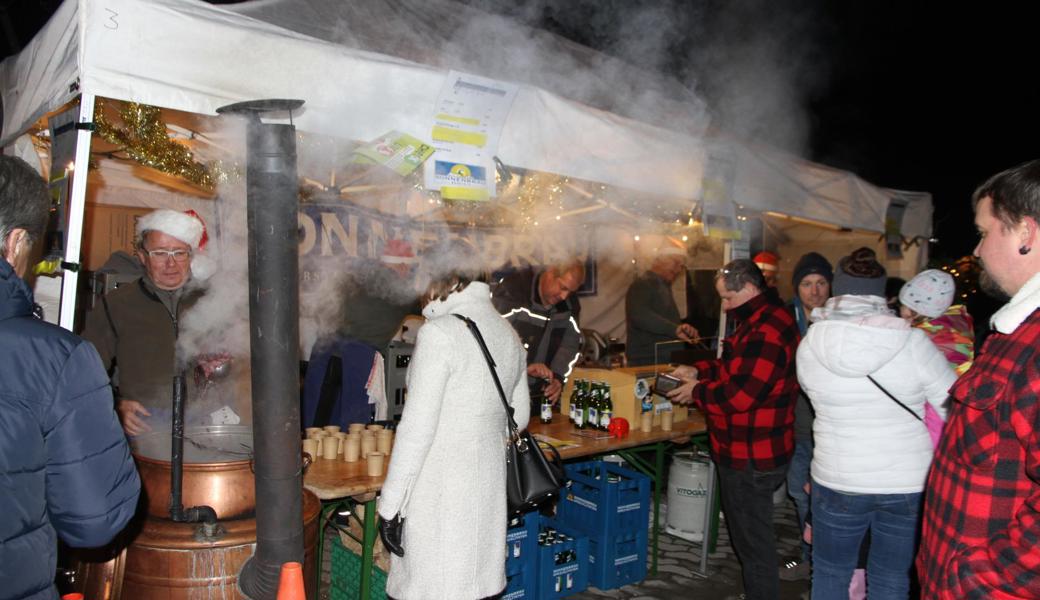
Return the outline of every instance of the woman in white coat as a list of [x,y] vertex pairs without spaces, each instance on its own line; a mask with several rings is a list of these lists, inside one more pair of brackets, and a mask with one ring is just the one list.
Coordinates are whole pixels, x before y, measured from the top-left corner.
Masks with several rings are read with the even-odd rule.
[[506,510],[505,446],[508,420],[481,349],[464,322],[452,315],[464,315],[476,322],[496,363],[498,375],[509,399],[519,429],[525,429],[529,418],[529,397],[526,379],[526,353],[512,327],[493,309],[488,286],[476,272],[455,271],[435,281],[428,290],[423,314],[428,321],[420,328],[408,375],[408,395],[377,510],[383,519],[403,518],[401,544],[404,556],[392,555],[386,588],[387,595],[398,600],[474,600],[494,597],[505,590]]
[[[884,296],[885,272],[870,249],[862,248],[840,262],[833,280],[834,297],[812,313],[813,324],[798,349],[796,361],[799,381],[815,410],[814,433],[815,448],[811,465],[813,536],[812,599],[848,598],[849,584],[865,534],[869,529],[871,537],[867,568],[868,593],[871,600],[909,597],[910,576],[917,540],[922,493],[933,454],[932,442],[923,420],[926,401],[944,417],[947,392],[957,376],[924,332],[911,327],[887,308]],[[887,395],[868,376],[907,407],[903,408]]]

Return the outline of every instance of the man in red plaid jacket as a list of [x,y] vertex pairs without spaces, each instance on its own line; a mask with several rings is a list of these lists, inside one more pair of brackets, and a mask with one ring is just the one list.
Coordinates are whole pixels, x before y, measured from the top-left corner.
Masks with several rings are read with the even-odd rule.
[[745,594],[750,599],[779,597],[776,542],[773,526],[773,492],[784,480],[794,448],[793,432],[794,412],[798,388],[794,361],[799,335],[795,320],[772,289],[767,287],[760,269],[750,260],[740,259],[728,263],[716,278],[716,288],[728,317],[737,324],[734,333],[726,340],[722,359],[695,363],[692,367],[680,367],[675,374],[688,381],[669,394],[673,401],[694,404],[706,414],[713,460],[718,467],[723,508],[734,548],[741,562]]
[[997,174],[974,192],[975,223],[981,238],[973,253],[984,265],[981,287],[1013,298],[990,319],[995,332],[988,337],[973,367],[953,385],[948,419],[926,486],[921,545],[917,560],[923,599],[981,599],[1040,598],[1040,310],[1040,165],[1039,160]]

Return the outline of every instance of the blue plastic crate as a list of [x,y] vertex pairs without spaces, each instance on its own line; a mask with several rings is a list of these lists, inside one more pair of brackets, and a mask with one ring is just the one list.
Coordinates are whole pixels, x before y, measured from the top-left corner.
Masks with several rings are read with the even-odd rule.
[[506,548],[506,571],[508,575],[527,568],[529,560],[533,564],[535,552],[537,545],[537,534],[539,530],[540,516],[538,512],[531,512],[520,516],[522,523],[507,529]]
[[[536,546],[537,559],[537,600],[557,600],[583,591],[588,587],[590,570],[589,553],[589,539],[585,535],[554,520],[542,517],[541,530],[550,527],[572,539],[547,546]],[[562,555],[567,556],[565,561],[557,565],[557,557]]]
[[507,571],[507,583],[505,592],[502,597],[502,600],[537,600],[537,590],[535,585],[536,573],[530,569],[520,568],[512,573]]
[[645,530],[609,537],[590,538],[589,543],[590,556],[589,584],[602,590],[615,589],[627,584],[637,583],[646,578],[647,570],[648,532]]
[[619,535],[640,532],[646,533],[649,526],[650,494],[651,481],[649,477],[608,462],[594,461],[566,465],[567,474],[571,481],[559,505],[558,520],[566,525],[594,538],[613,538]]

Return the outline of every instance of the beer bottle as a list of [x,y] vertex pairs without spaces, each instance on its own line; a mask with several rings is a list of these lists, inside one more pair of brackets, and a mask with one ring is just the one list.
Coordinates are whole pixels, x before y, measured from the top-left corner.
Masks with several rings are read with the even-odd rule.
[[576,399],[574,403],[574,426],[578,429],[584,429],[586,395],[583,386],[576,388]]
[[601,429],[605,431],[609,429],[610,423],[613,417],[613,405],[611,397],[609,384],[604,384],[603,393],[603,398],[600,413],[600,421]]
[[599,382],[592,383],[588,401],[586,404],[587,407],[585,423],[585,427],[591,429],[599,429],[599,403],[600,399]]
[[552,422],[552,402],[548,397],[543,394],[540,407],[540,422],[544,424],[548,424]]
[[573,425],[575,421],[574,414],[574,409],[577,408],[578,402],[578,395],[581,390],[581,380],[574,380],[574,386],[571,390],[571,394],[570,409],[568,417]]

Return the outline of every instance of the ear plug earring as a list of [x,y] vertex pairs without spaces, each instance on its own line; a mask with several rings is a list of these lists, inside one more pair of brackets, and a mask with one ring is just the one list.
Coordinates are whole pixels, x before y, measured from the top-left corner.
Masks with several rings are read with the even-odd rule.
[[1027,255],[1031,250],[1031,248],[1024,246],[1023,246],[1018,249],[1019,254],[1022,255]]

